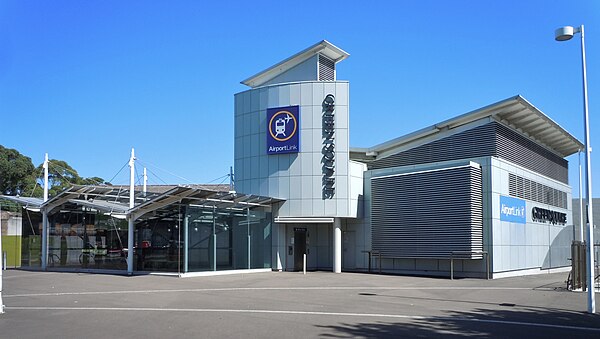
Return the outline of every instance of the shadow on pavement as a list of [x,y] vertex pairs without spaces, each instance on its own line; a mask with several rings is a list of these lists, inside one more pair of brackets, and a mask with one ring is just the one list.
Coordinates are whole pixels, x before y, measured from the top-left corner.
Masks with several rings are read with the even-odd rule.
[[600,337],[600,316],[579,312],[550,310],[542,311],[540,309],[526,308],[503,310],[479,308],[473,311],[465,312],[450,311],[446,316],[434,316],[425,318],[399,319],[394,322],[377,321],[354,324],[347,324],[316,326],[322,329],[321,337],[338,338],[363,337],[392,338],[420,337],[425,338],[449,336],[482,337],[508,337],[553,338]]

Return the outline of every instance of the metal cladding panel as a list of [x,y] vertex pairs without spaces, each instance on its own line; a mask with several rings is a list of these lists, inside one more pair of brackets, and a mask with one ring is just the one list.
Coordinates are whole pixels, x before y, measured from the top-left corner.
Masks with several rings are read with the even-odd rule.
[[449,136],[387,157],[375,160],[368,164],[369,169],[377,169],[393,167],[472,158],[488,156],[496,156],[507,160],[548,177],[566,184],[568,183],[568,164],[566,160],[500,123],[494,122]]
[[564,159],[541,146],[529,139],[507,127],[498,123],[494,123],[496,131],[496,140],[497,156],[505,159],[531,170],[566,184],[568,183],[568,162]]
[[482,188],[482,173],[480,168],[468,166],[433,171],[374,178],[371,183],[372,193],[372,250],[381,252],[382,256],[389,257],[438,258],[449,257],[452,251],[483,251]]
[[495,133],[493,124],[487,124],[469,130],[446,137],[384,158],[378,159],[368,164],[369,169],[377,169],[418,164],[478,157],[490,156],[495,154]]

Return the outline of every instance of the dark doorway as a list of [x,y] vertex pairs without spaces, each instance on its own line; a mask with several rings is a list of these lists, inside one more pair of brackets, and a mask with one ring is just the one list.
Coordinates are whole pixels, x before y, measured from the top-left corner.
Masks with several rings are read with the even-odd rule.
[[294,228],[294,271],[303,271],[303,257],[305,253],[306,255],[306,251],[307,245],[306,247],[307,229],[305,228]]

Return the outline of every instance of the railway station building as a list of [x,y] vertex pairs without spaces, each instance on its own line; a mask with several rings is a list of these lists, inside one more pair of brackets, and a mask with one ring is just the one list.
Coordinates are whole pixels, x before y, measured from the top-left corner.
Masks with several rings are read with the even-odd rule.
[[[234,158],[235,188],[212,186],[157,186],[147,192],[135,191],[135,207],[127,207],[130,191],[122,187],[74,187],[45,202],[29,198],[3,197],[23,204],[20,265],[30,267],[173,272],[182,275],[274,270],[291,271],[303,269],[305,255],[308,270],[348,271],[447,276],[451,269],[456,276],[493,278],[568,268],[571,242],[574,238],[572,198],[566,157],[583,149],[583,144],[519,94],[441,122],[381,144],[365,148],[350,147],[350,82],[337,79],[337,65],[350,55],[327,41],[322,41],[241,82],[250,88],[234,95]],[[122,258],[134,250],[134,267],[128,267]],[[128,245],[129,225],[134,226],[134,244]]]

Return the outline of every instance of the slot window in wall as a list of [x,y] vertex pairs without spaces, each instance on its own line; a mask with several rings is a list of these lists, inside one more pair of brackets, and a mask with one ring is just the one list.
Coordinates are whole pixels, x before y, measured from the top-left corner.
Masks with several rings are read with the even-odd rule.
[[567,193],[550,187],[526,178],[510,173],[509,174],[509,194],[512,196],[554,206],[560,208],[567,209]]

